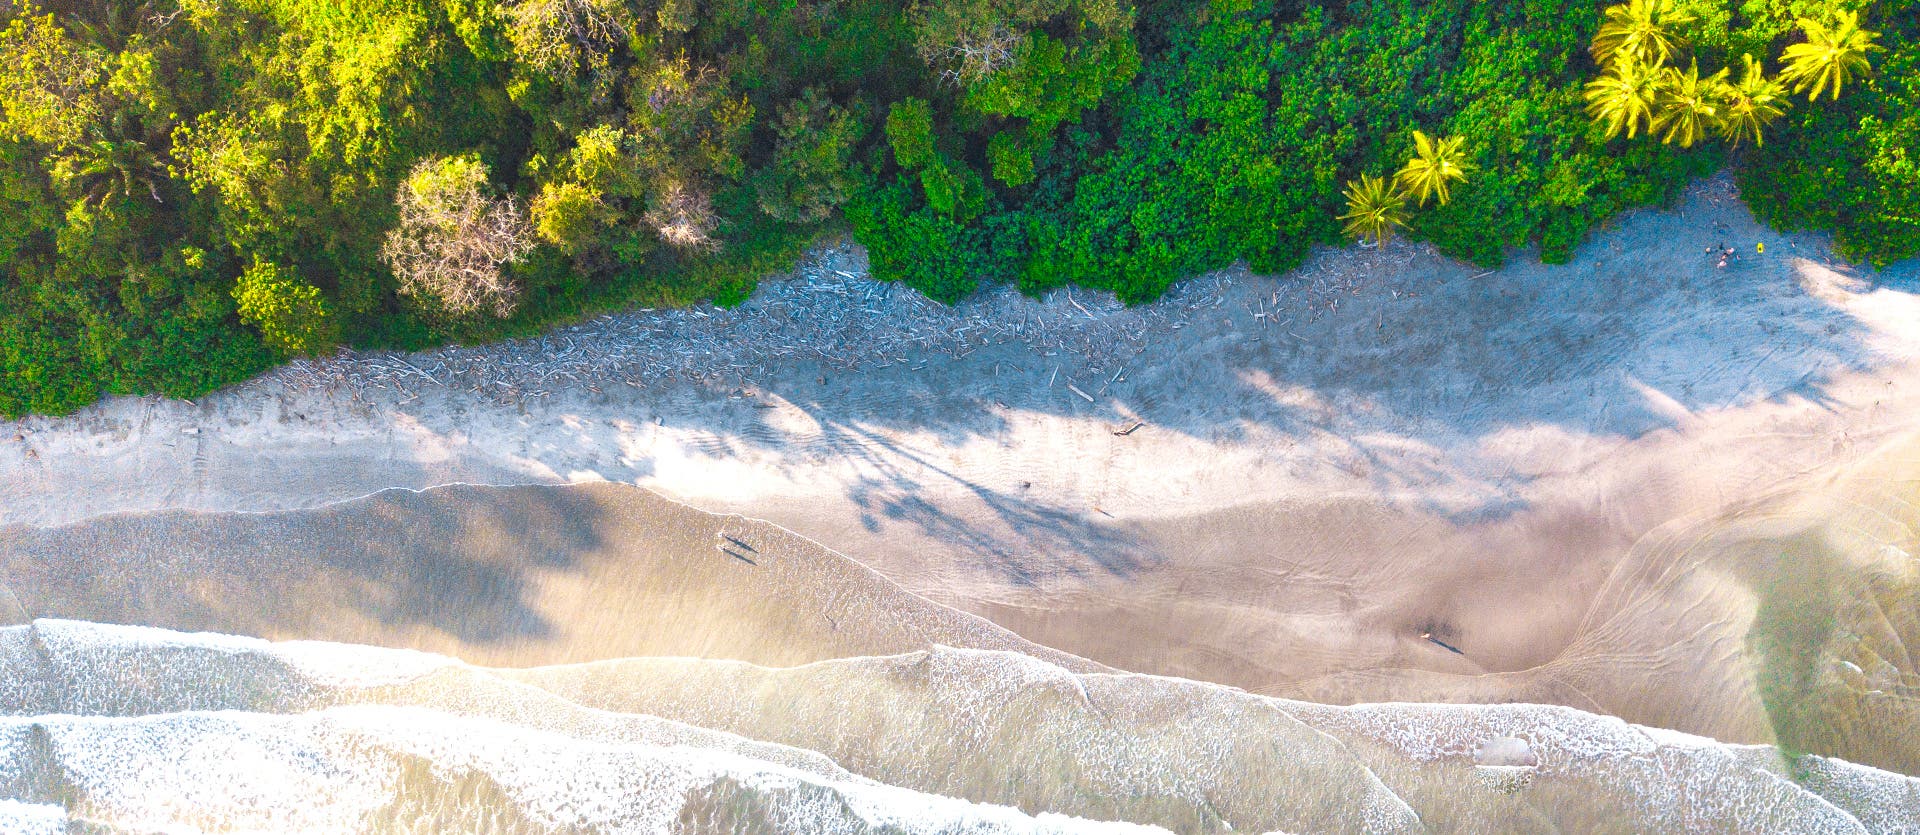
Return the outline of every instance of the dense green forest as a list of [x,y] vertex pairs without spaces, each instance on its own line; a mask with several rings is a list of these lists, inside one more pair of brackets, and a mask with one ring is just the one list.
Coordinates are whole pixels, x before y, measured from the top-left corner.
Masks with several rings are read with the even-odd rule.
[[[1595,224],[1626,208],[1663,202],[1692,178],[1731,164],[1756,211],[1778,226],[1832,230],[1846,254],[1882,263],[1920,253],[1920,4],[1797,0],[1635,0],[1606,31],[1602,4],[1569,0],[944,0],[0,0],[0,415],[67,412],[108,393],[200,394],[298,356],[349,346],[410,348],[533,332],[554,322],[631,304],[735,303],[824,234],[848,233],[868,248],[876,275],[950,301],[997,280],[1034,294],[1071,283],[1150,301],[1178,278],[1243,260],[1261,272],[1290,268],[1315,244],[1342,242],[1356,180],[1374,181],[1378,199],[1403,200],[1390,179],[1431,135],[1459,169],[1432,168],[1443,200],[1381,207],[1406,234],[1483,265],[1526,243],[1562,260]],[[1851,11],[1876,40],[1837,63],[1824,41]],[[1844,91],[1802,70],[1778,75],[1790,61],[1839,67]],[[1723,112],[1741,95],[1753,135]]]

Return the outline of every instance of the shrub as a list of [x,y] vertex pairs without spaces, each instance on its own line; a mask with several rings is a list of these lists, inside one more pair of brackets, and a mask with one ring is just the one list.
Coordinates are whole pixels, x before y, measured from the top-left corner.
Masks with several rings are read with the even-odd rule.
[[919,170],[934,160],[932,109],[926,99],[910,98],[891,106],[886,125],[886,133],[897,164],[905,169]]
[[267,344],[286,356],[315,355],[330,349],[337,341],[337,326],[319,289],[298,279],[272,262],[257,260],[241,274],[232,292],[240,318],[260,331]]

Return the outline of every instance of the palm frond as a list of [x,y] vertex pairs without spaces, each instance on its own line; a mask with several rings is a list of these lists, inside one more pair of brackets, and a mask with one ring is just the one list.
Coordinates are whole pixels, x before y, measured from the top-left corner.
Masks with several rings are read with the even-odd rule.
[[1464,159],[1462,148],[1465,140],[1461,137],[1449,137],[1435,140],[1416,128],[1413,134],[1416,154],[1395,174],[1396,185],[1414,195],[1422,207],[1431,198],[1437,198],[1442,206],[1450,201],[1449,187],[1452,181],[1464,181],[1474,168],[1472,163]]
[[1646,65],[1633,57],[1621,56],[1613,62],[1600,77],[1586,86],[1587,113],[1598,122],[1603,123],[1610,138],[1624,134],[1631,139],[1644,127],[1650,127],[1659,85],[1659,67]]
[[1590,48],[1595,60],[1604,65],[1626,58],[1650,65],[1663,65],[1687,45],[1686,39],[1675,32],[1675,28],[1695,21],[1692,14],[1676,7],[1674,0],[1632,0],[1607,8]]
[[1406,224],[1406,197],[1399,189],[1380,176],[1362,175],[1358,181],[1349,181],[1345,193],[1348,211],[1338,217],[1343,221],[1346,233],[1362,240],[1372,239],[1378,244],[1390,239],[1396,227],[1404,228]]
[[1835,12],[1835,23],[1830,27],[1818,21],[1802,18],[1798,22],[1806,37],[1806,42],[1788,46],[1782,56],[1788,65],[1780,78],[1793,86],[1794,93],[1810,90],[1808,101],[1817,100],[1822,93],[1831,90],[1833,100],[1838,98],[1845,83],[1854,77],[1871,75],[1872,68],[1868,53],[1885,50],[1876,42],[1878,33],[1859,28],[1858,14],[1850,11]]
[[1653,130],[1660,133],[1663,143],[1678,144],[1684,148],[1691,147],[1720,126],[1720,107],[1725,98],[1727,70],[1723,70],[1702,79],[1696,61],[1685,72],[1669,67],[1662,72],[1656,95],[1656,110],[1652,123]]
[[1721,89],[1722,101],[1720,109],[1719,130],[1722,137],[1737,146],[1744,137],[1751,136],[1756,145],[1763,145],[1763,129],[1782,114],[1791,103],[1784,84],[1777,80],[1766,76],[1763,65],[1749,54],[1743,56],[1744,71],[1739,81],[1727,84]]

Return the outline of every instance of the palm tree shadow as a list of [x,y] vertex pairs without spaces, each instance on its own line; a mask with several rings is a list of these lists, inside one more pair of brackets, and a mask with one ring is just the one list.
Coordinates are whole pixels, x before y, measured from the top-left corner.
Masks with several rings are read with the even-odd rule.
[[[862,524],[875,533],[880,530],[880,518],[912,526],[930,540],[952,544],[958,552],[986,559],[991,567],[1016,585],[1032,585],[1061,575],[1083,577],[1095,571],[1127,577],[1156,560],[1147,547],[1122,526],[1096,523],[1083,513],[1045,505],[1027,498],[982,485],[871,429],[844,422],[823,422],[822,429],[854,454],[869,474],[848,488],[847,497],[862,510]],[[926,500],[930,481],[959,486],[986,511],[979,518]],[[1068,555],[1085,555],[1094,561],[1090,566]]]
[[[802,439],[773,420],[774,409],[699,418],[715,449],[796,451],[857,461],[866,474],[846,490],[869,534],[898,523],[981,556],[1021,583],[1085,570],[1127,574],[1157,560],[1120,525],[1101,521],[1087,508],[1051,507],[928,457],[933,448],[993,439],[1011,431],[1010,415],[1025,413],[1126,426],[1137,418],[1151,427],[1138,443],[1173,433],[1210,443],[1316,445],[1335,465],[1410,508],[1463,523],[1499,520],[1525,509],[1524,489],[1537,477],[1472,458],[1481,443],[1510,432],[1565,439],[1633,439],[1711,412],[1791,400],[1834,409],[1827,383],[1881,361],[1857,312],[1807,288],[1805,272],[1822,259],[1818,238],[1775,234],[1732,205],[1732,182],[1722,176],[1695,186],[1674,210],[1633,212],[1581,249],[1579,268],[1548,265],[1522,253],[1506,270],[1484,273],[1424,250],[1395,250],[1330,296],[1316,270],[1354,267],[1349,255],[1324,254],[1301,274],[1283,277],[1240,276],[1215,303],[1195,307],[1186,327],[1162,334],[1144,353],[1089,359],[1055,355],[1018,342],[987,344],[968,361],[937,358],[850,375],[803,364],[746,384],[805,413],[820,440]],[[1744,251],[1719,268],[1722,244],[1763,239],[1771,256]],[[1882,285],[1913,288],[1920,283],[1911,264],[1888,271]],[[1684,216],[1698,212],[1716,219],[1710,240]],[[960,487],[965,511],[925,488]],[[937,440],[932,446],[894,441],[903,431]],[[804,469],[775,454],[772,465],[804,478]],[[1082,293],[1075,305],[1107,304]]]

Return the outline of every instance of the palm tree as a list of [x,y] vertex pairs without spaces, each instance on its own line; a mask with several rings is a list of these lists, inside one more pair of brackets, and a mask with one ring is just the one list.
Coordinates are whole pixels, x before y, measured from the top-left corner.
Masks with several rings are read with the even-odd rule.
[[1391,185],[1383,178],[1363,174],[1358,181],[1349,181],[1345,193],[1348,204],[1348,212],[1338,217],[1345,222],[1344,231],[1362,240],[1371,239],[1380,244],[1390,238],[1395,227],[1406,227],[1405,195],[1397,186]]
[[1837,99],[1845,82],[1855,74],[1870,75],[1872,71],[1868,53],[1884,49],[1873,42],[1879,37],[1877,33],[1858,28],[1858,13],[1850,11],[1835,12],[1835,25],[1830,28],[1816,21],[1802,18],[1797,21],[1807,37],[1807,42],[1788,46],[1782,58],[1789,63],[1781,78],[1792,84],[1796,93],[1811,87],[1809,101],[1813,101],[1831,85],[1833,99]]
[[1462,158],[1461,147],[1464,141],[1462,137],[1451,137],[1434,140],[1416,128],[1413,134],[1417,154],[1396,173],[1396,185],[1416,196],[1420,205],[1424,206],[1430,197],[1437,197],[1442,206],[1449,202],[1449,180],[1464,180],[1474,168],[1472,163]]
[[57,179],[71,184],[79,193],[83,201],[99,206],[114,198],[126,199],[136,197],[142,190],[156,202],[163,202],[157,185],[166,180],[165,167],[143,143],[132,140],[113,141],[104,139],[80,144],[54,164],[54,173]]
[[1665,68],[1656,95],[1656,113],[1652,122],[1652,129],[1661,133],[1663,143],[1678,143],[1684,148],[1690,147],[1720,125],[1719,107],[1725,98],[1727,69],[1701,79],[1696,60],[1685,73],[1675,68]]
[[1587,113],[1597,121],[1606,123],[1609,138],[1625,133],[1631,139],[1643,125],[1650,125],[1660,81],[1659,66],[1643,64],[1637,59],[1625,54],[1619,56],[1600,77],[1586,86]]
[[1757,145],[1763,144],[1763,128],[1773,120],[1781,115],[1790,104],[1784,85],[1778,80],[1766,77],[1762,63],[1749,54],[1743,55],[1744,71],[1739,81],[1723,86],[1718,128],[1722,136],[1737,147],[1741,138],[1751,135]]
[[1605,65],[1620,59],[1631,58],[1644,64],[1661,65],[1671,59],[1675,53],[1686,45],[1685,39],[1672,32],[1670,28],[1695,21],[1692,14],[1676,8],[1673,0],[1631,0],[1626,3],[1608,7],[1591,44],[1591,51],[1597,61]]

